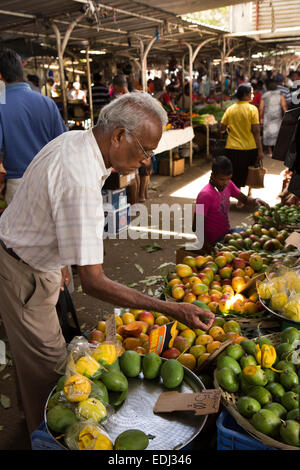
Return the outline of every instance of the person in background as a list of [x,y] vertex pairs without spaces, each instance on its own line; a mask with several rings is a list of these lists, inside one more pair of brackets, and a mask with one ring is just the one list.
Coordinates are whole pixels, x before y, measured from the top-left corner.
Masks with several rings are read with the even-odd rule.
[[45,96],[52,97],[52,91],[54,84],[54,80],[52,77],[48,77],[46,81],[46,84],[43,85],[41,89],[41,94]]
[[123,74],[119,74],[114,77],[112,83],[112,87],[110,95],[111,99],[114,99],[124,94],[129,93],[127,80],[125,75]]
[[[261,142],[259,116],[258,109],[253,105],[249,103],[253,98],[253,90],[251,84],[243,84],[238,86],[236,94],[237,102],[227,108],[222,119],[220,128],[221,132],[229,131],[225,148],[225,154],[231,160],[233,168],[232,181],[239,188],[244,187],[248,173],[248,167],[256,164],[262,162],[264,156]],[[237,208],[243,207],[243,202],[239,201]],[[251,189],[249,187],[248,196],[251,196]]]
[[81,85],[80,82],[73,82],[73,87],[67,94],[67,99],[70,101],[77,100],[81,100],[84,102],[86,102],[86,95],[84,91],[84,90],[81,89]]
[[[100,73],[95,73],[93,77],[92,95],[93,109],[94,113],[97,114],[102,108],[104,106],[109,103],[110,99],[109,95],[109,91],[107,87],[102,83],[102,77]],[[89,101],[89,96],[88,99]]]
[[[269,207],[267,203],[259,199],[255,199],[245,196],[236,186],[231,180],[233,169],[231,161],[225,156],[221,156],[213,161],[211,174],[209,182],[198,194],[194,211],[193,225],[192,229],[196,234],[199,241],[202,239],[201,235],[204,235],[204,242],[203,248],[206,252],[210,252],[214,243],[221,241],[226,234],[232,231],[230,225],[229,213],[230,209],[230,197],[234,198],[252,209],[259,205],[263,205]],[[197,215],[204,217],[203,222],[197,228]],[[204,229],[204,234],[199,231]]]
[[291,105],[292,99],[291,93],[288,87],[284,85],[284,80],[285,82],[284,75],[279,73],[278,73],[275,78],[275,80],[277,84],[277,90],[279,90],[281,94],[285,99],[285,101],[288,109]]
[[293,78],[293,82],[290,92],[291,90],[291,98],[292,96],[291,104],[291,108],[294,109],[299,107],[300,105],[300,71],[296,70],[298,71],[294,71],[292,76]]
[[39,85],[39,77],[36,75],[32,74],[28,74],[27,77],[27,81],[29,85],[32,90],[40,93],[41,91]]
[[287,106],[286,101],[280,90],[277,89],[277,84],[274,80],[267,81],[267,92],[263,96],[261,100],[259,108],[260,122],[263,127],[263,144],[267,147],[268,151],[267,155],[272,158],[272,147],[275,145],[279,131],[283,115],[283,113],[287,111]]
[[249,102],[254,105],[258,108],[259,108],[259,106],[261,99],[263,95],[261,91],[258,88],[257,84],[252,83],[253,93],[254,91],[253,99]]
[[168,112],[176,112],[176,100],[178,93],[178,89],[171,85],[168,85],[166,90],[167,91],[163,93],[159,99],[167,111]]
[[6,191],[5,198],[9,205],[22,180],[23,174],[37,153],[49,142],[67,130],[56,105],[53,100],[39,93],[32,91],[29,85],[24,79],[21,57],[14,51],[9,49],[0,50],[0,78],[4,81],[6,88],[6,104],[0,104],[0,150],[2,162],[6,172]]

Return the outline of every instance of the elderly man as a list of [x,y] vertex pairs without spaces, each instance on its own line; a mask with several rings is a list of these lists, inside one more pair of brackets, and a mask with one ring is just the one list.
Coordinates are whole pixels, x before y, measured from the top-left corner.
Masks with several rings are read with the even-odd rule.
[[191,304],[166,302],[147,296],[107,278],[102,268],[103,258],[103,244],[102,239],[104,222],[101,189],[112,168],[123,173],[132,172],[151,158],[151,153],[158,146],[167,117],[161,105],[147,93],[135,92],[116,99],[102,109],[96,127],[86,131],[71,131],[58,137],[45,146],[36,156],[25,172],[20,189],[0,220],[0,311],[7,333],[21,390],[23,405],[30,433],[36,428],[43,418],[43,406],[51,388],[58,377],[54,369],[59,358],[64,354],[66,345],[59,324],[55,308],[61,284],[61,267],[69,265],[77,265],[83,290],[86,294],[122,307],[139,308],[163,312],[192,327],[207,330],[213,322],[214,315]]

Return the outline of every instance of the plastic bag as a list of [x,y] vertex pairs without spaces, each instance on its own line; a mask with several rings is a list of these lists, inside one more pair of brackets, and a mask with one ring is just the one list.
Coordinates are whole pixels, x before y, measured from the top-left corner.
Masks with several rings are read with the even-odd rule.
[[69,449],[74,450],[113,450],[113,443],[111,439],[103,427],[96,423],[92,420],[86,420],[74,424],[67,429],[64,439]]

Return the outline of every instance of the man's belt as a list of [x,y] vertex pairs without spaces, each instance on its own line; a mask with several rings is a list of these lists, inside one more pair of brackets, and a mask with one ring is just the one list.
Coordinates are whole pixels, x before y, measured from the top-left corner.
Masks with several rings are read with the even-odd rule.
[[18,261],[22,261],[24,264],[28,264],[24,262],[13,250],[14,249],[8,248],[7,248],[4,242],[0,239],[0,244],[2,247],[7,253]]

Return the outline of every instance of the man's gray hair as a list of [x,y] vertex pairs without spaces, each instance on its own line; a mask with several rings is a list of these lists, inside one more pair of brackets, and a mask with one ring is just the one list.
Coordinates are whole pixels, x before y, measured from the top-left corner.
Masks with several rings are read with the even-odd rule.
[[98,119],[97,124],[104,132],[108,132],[118,128],[125,128],[128,134],[136,134],[139,130],[146,119],[153,118],[159,121],[164,129],[168,121],[168,116],[162,105],[147,92],[135,91],[136,92],[127,93],[114,100],[101,109]]

